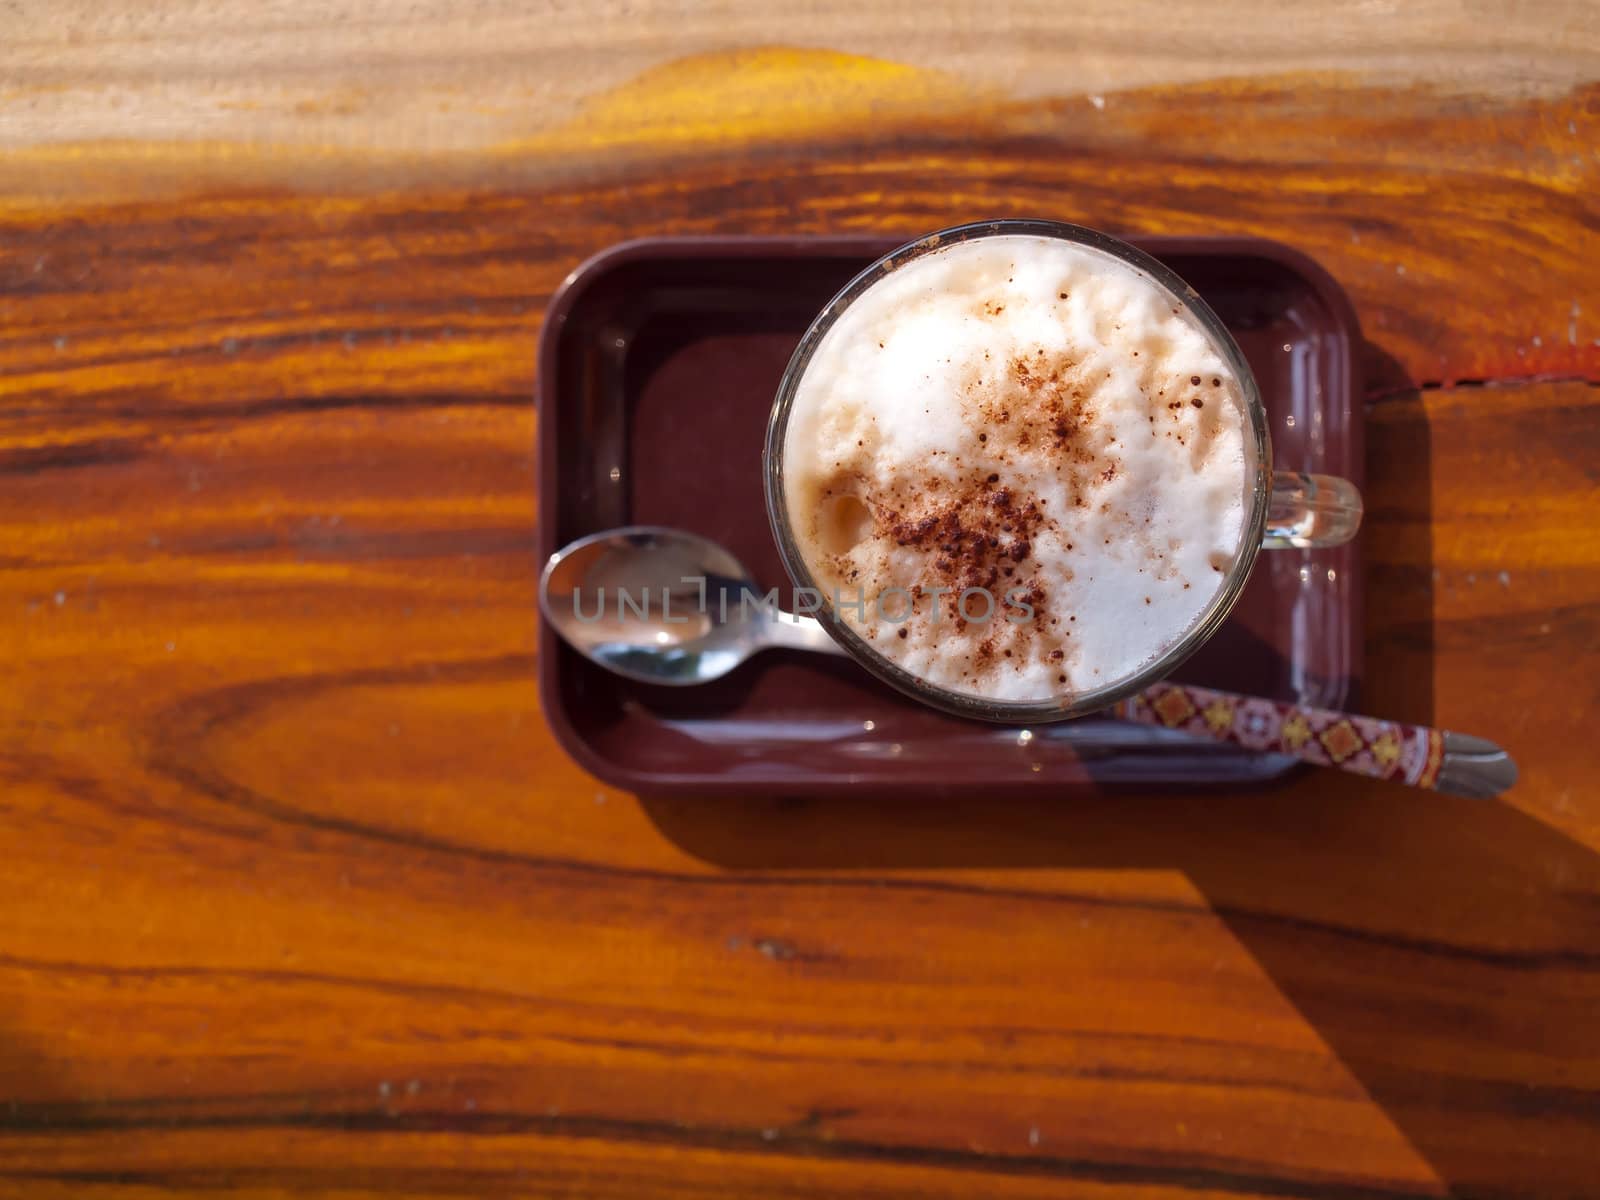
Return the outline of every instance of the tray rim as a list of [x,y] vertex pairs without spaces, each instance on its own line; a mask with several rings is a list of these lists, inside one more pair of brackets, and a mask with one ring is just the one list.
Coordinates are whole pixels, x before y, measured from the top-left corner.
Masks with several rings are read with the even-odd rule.
[[[540,567],[556,551],[552,515],[557,503],[558,446],[555,437],[546,436],[546,392],[553,398],[563,331],[576,305],[600,278],[633,263],[682,259],[877,257],[922,235],[914,234],[876,233],[832,235],[652,235],[625,240],[604,248],[573,267],[552,295],[538,335],[534,387],[537,484],[536,550]],[[666,777],[630,768],[600,754],[572,724],[560,699],[557,662],[562,649],[549,624],[539,619],[536,672],[540,710],[560,746],[578,765],[608,786],[641,795],[722,794],[766,795],[783,793],[827,796],[859,792],[928,794],[952,789],[931,784],[905,784],[891,780],[820,779],[806,784],[730,780],[722,774],[683,772]],[[1176,253],[1256,258],[1280,265],[1305,281],[1332,317],[1351,415],[1350,446],[1364,488],[1364,413],[1361,403],[1363,366],[1356,351],[1361,335],[1358,317],[1347,293],[1321,264],[1301,249],[1276,240],[1248,235],[1153,235],[1115,234],[1155,257]],[[1244,789],[1271,785],[1299,768],[1295,760],[1281,756],[1258,756],[1258,761],[1281,760],[1274,771],[1232,781],[1205,780],[1181,785],[1166,780],[1099,782],[1091,780],[1055,780],[1056,786],[1131,789],[1146,786],[1208,790],[1229,787]],[[1363,629],[1364,569],[1358,576],[1355,604],[1347,619],[1356,660],[1344,681],[1343,705],[1359,692]]]

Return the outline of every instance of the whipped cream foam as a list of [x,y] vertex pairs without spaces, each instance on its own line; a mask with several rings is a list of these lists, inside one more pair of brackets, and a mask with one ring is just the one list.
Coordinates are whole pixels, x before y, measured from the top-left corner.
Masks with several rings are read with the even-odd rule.
[[1067,241],[1030,235],[996,235],[950,244],[904,263],[853,301],[823,336],[796,389],[783,444],[785,501],[799,550],[823,592],[840,597],[834,611],[886,659],[939,688],[1006,702],[1065,699],[1128,679],[1182,638],[1207,609],[1242,547],[1251,477],[1242,386],[1205,334],[1163,287],[1115,257]]

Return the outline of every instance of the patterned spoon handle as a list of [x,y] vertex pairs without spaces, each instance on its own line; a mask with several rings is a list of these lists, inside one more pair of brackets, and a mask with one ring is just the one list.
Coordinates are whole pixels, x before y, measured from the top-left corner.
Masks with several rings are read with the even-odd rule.
[[1289,754],[1314,764],[1462,796],[1487,799],[1508,789],[1517,779],[1517,766],[1502,748],[1483,739],[1442,730],[1241,695],[1191,685],[1162,682],[1115,706],[1114,715],[1139,723],[1178,730],[1257,751]]

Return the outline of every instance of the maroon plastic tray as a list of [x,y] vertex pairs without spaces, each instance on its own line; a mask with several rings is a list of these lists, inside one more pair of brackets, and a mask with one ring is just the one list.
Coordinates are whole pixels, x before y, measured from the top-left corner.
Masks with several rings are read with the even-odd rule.
[[[725,545],[752,571],[761,590],[787,585],[764,511],[761,458],[765,425],[781,372],[811,318],[860,268],[907,239],[652,239],[617,246],[579,267],[552,301],[539,353],[540,557],[581,536],[625,524],[657,524],[693,530]],[[774,650],[702,689],[674,689],[632,683],[588,664],[545,627],[539,637],[539,676],[543,711],[566,750],[603,781],[638,793],[817,794],[856,788],[934,794],[1026,787],[1259,783],[1282,775],[1294,761],[1197,742],[1183,735],[1094,717],[1024,730],[949,717],[900,696],[846,661]],[[1133,238],[1197,289],[1233,332],[1257,375],[1269,411],[1275,466],[1363,479],[1357,321],[1343,292],[1314,262],[1290,248],[1256,239]],[[1360,668],[1360,555],[1352,545],[1329,552],[1264,552],[1231,619],[1176,677],[1244,692],[1335,707],[1350,701]]]

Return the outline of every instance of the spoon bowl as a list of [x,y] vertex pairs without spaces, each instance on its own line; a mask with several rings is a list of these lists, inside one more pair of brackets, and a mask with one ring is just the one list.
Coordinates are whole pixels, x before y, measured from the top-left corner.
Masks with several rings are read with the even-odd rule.
[[548,559],[540,580],[540,609],[561,638],[587,657],[615,673],[640,682],[670,686],[695,686],[723,677],[761,648],[772,646],[843,654],[828,634],[809,618],[781,613],[761,595],[745,567],[726,549],[698,535],[663,527],[633,526],[598,533],[569,544]]

